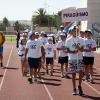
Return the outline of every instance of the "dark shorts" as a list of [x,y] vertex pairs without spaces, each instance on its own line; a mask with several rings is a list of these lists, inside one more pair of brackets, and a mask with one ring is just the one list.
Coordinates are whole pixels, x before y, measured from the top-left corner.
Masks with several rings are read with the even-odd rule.
[[46,64],[53,64],[54,58],[52,57],[50,58],[46,57]]
[[68,56],[64,57],[59,57],[58,59],[58,63],[62,64],[67,63],[68,63]]
[[3,46],[0,46],[0,54],[4,53],[3,52]]
[[30,68],[38,68],[39,66],[39,58],[29,58],[28,56],[28,63]]
[[39,59],[39,63],[41,63],[41,59],[43,58],[39,57],[41,58],[37,58]]
[[94,57],[85,57],[84,55],[83,60],[84,65],[87,65],[92,64],[93,66],[94,62]]

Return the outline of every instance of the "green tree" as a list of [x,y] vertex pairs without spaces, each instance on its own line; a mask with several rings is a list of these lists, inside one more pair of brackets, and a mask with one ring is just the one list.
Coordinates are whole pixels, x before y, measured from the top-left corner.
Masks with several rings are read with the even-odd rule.
[[35,12],[36,16],[33,15],[32,19],[34,24],[38,24],[40,26],[46,26],[48,22],[48,21],[47,17],[46,12],[43,8],[40,8]]
[[15,30],[16,30],[20,29],[21,25],[18,21],[14,21],[16,22],[13,24]]
[[5,16],[3,19],[3,24],[6,28],[7,27],[10,25],[8,20]]

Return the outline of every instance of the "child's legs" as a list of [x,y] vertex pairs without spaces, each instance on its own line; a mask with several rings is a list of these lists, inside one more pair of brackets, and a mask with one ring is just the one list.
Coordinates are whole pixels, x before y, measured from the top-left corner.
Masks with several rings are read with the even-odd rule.
[[64,68],[64,63],[61,63],[61,70],[62,74],[64,70],[63,66]]
[[30,77],[33,77],[33,68],[30,68]]
[[79,86],[81,86],[82,80],[82,71],[79,71]]
[[39,65],[38,72],[40,72],[41,66],[42,65],[41,60],[41,56],[39,59]]
[[28,69],[28,63],[29,62],[25,61],[25,71],[29,70]]
[[93,65],[91,64],[89,65],[90,73],[90,77],[93,78]]
[[34,76],[36,79],[37,73],[37,68],[34,68]]
[[49,62],[51,67],[51,71],[53,71],[54,62],[54,58],[52,57],[53,58],[49,58]]
[[25,60],[21,60],[22,72],[23,73],[24,73],[25,67]]
[[76,73],[72,73],[72,79],[73,89],[76,89]]

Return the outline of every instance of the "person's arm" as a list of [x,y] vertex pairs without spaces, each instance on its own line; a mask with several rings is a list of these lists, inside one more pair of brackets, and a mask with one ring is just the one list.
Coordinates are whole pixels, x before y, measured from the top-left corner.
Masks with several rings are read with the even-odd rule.
[[2,36],[2,40],[1,45],[3,45],[5,41],[5,36]]
[[28,50],[28,48],[26,48],[25,51],[25,61],[27,56]]
[[56,50],[54,50],[54,59],[56,59]]
[[45,57],[45,50],[43,46],[41,47],[42,57]]
[[72,51],[68,48],[67,49],[67,53],[75,54],[78,53],[78,50]]

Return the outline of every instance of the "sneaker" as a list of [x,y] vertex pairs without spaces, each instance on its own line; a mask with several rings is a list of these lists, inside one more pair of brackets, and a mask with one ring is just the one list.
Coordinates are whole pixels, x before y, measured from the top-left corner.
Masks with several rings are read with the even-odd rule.
[[46,69],[46,74],[48,74],[48,69]]
[[69,75],[67,74],[64,76],[68,79],[70,79]]
[[63,72],[62,74],[61,72],[61,78],[65,77],[64,76]]
[[77,93],[76,89],[73,89],[72,94],[72,95],[76,95]]
[[1,67],[3,67],[3,63],[1,61]]
[[82,87],[80,86],[78,86],[78,94],[81,95],[83,94]]
[[40,79],[41,77],[41,73],[39,71],[37,74]]
[[52,70],[51,72],[50,70],[50,76],[54,75],[53,74]]
[[33,77],[35,78],[32,80],[37,81],[37,78]]
[[94,83],[93,78],[90,78],[90,83]]
[[28,80],[30,83],[33,83],[33,78],[31,77],[29,77]]
[[85,82],[88,82],[88,78],[85,78]]

